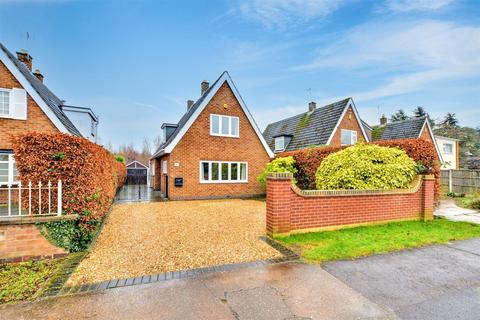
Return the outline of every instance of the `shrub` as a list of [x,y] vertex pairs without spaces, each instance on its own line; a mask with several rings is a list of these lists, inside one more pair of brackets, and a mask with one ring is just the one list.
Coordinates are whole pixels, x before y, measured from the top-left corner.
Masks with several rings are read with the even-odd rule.
[[[86,248],[93,232],[106,215],[118,188],[124,183],[126,175],[125,165],[115,160],[114,156],[104,148],[83,138],[60,133],[28,133],[12,137],[16,163],[22,183],[30,181],[35,184],[39,182],[45,183],[49,181],[55,184],[57,180],[62,180],[63,186],[63,214],[79,214],[79,219],[72,222],[46,223],[40,230],[44,233],[48,233],[47,237],[56,244],[68,250],[77,251]],[[37,197],[32,197],[32,207],[38,207]],[[52,203],[56,203],[56,193],[52,193]],[[42,207],[47,205],[46,201],[42,203]],[[41,208],[44,213],[48,208]]]
[[269,173],[282,172],[289,172],[293,174],[294,174],[298,171],[295,167],[295,160],[290,156],[286,157],[280,157],[273,160],[267,164],[265,169],[257,178],[258,181],[263,185],[265,185],[267,176]]
[[317,189],[327,190],[348,189],[388,189],[405,188],[409,186],[416,173],[416,163],[402,150],[397,148],[383,147],[372,144],[368,145],[360,143],[330,155],[323,160],[316,173],[316,183]]
[[116,155],[115,158],[117,161],[123,164],[125,164],[125,160],[124,156],[120,155]]

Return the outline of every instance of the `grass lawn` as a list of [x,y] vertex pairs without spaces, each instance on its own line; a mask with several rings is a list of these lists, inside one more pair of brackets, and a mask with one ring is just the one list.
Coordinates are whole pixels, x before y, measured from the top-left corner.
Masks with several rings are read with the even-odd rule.
[[57,276],[61,275],[63,269],[70,259],[77,254],[71,254],[65,258],[17,263],[0,264],[0,304],[24,301],[33,299],[40,296],[56,278]]
[[275,239],[301,254],[306,261],[319,262],[331,260],[348,259],[380,253],[395,251],[407,248],[423,246],[436,243],[442,243],[454,240],[460,240],[475,237],[480,237],[480,225],[475,225],[463,222],[454,222],[443,219],[436,219],[428,222],[414,221],[389,223],[381,225],[358,227],[339,230],[292,235],[287,237],[279,237]]

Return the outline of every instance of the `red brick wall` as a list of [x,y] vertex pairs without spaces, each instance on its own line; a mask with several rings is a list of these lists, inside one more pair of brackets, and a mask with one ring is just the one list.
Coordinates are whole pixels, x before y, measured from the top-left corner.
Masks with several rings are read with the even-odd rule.
[[[44,132],[58,132],[58,130],[43,112],[30,95],[27,95],[27,120],[21,120],[0,118],[0,149],[11,149],[10,134],[18,134],[31,131]],[[23,88],[2,62],[0,62],[0,88],[4,88],[8,89],[15,88]]]
[[324,229],[334,229],[347,226],[400,220],[427,219],[433,219],[434,193],[434,179],[430,177],[421,178],[417,189],[406,190],[401,193],[391,192],[380,192],[367,194],[364,190],[352,191],[306,191],[307,195],[292,184],[288,174],[278,174],[267,179],[267,208],[266,213],[267,233],[271,235],[299,232],[305,232]]
[[349,107],[335,132],[331,141],[329,145],[332,146],[341,146],[341,129],[353,130],[357,132],[357,138],[358,142],[365,141],[365,139],[363,135],[362,130],[359,125],[359,122],[354,113],[351,107]]
[[[234,197],[251,196],[266,193],[255,178],[263,171],[265,166],[270,160],[268,155],[228,84],[225,82],[217,92],[171,153],[168,160],[169,192],[169,199],[185,199],[219,197]],[[235,161],[248,162],[248,183],[200,183],[200,160]],[[239,117],[239,138],[210,136],[210,117],[211,113],[215,114],[235,116]],[[174,177],[182,177],[184,181],[184,187],[174,187]],[[163,190],[164,179],[162,179],[160,185]],[[157,169],[156,176],[162,171]]]
[[62,249],[54,246],[42,235],[34,224],[19,224],[15,225],[0,225],[0,261],[11,261],[13,262],[22,261],[34,258],[41,258],[56,257],[67,253]]

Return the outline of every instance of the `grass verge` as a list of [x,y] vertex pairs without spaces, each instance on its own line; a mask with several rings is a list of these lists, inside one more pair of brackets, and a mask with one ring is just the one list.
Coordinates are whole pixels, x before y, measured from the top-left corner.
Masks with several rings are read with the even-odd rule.
[[414,221],[389,223],[381,225],[357,227],[339,230],[292,235],[287,237],[277,237],[276,239],[301,255],[303,259],[313,262],[319,262],[343,259],[350,259],[379,253],[383,253],[438,243],[442,243],[454,240],[460,240],[475,237],[480,237],[480,225],[475,225],[463,222],[454,222],[443,219],[436,219],[428,222]]
[[17,302],[31,300],[41,296],[51,285],[55,280],[63,275],[67,267],[71,264],[72,260],[82,253],[73,253],[63,258],[57,259],[49,259],[37,261],[30,261],[18,263],[14,263],[0,264],[0,304]]

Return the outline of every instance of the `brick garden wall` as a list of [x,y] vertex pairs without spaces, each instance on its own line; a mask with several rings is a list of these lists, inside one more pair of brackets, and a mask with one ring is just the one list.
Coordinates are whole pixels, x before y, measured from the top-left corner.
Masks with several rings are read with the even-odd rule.
[[420,176],[409,189],[389,190],[331,190],[327,191],[317,190],[301,190],[291,183],[291,174],[285,173],[270,174],[267,180],[267,191],[266,206],[267,234],[274,235],[307,232],[319,230],[337,229],[343,227],[392,221],[429,219],[433,219],[434,197],[434,176]]

